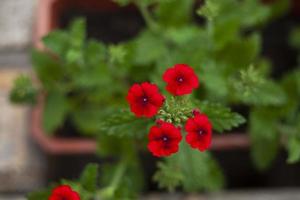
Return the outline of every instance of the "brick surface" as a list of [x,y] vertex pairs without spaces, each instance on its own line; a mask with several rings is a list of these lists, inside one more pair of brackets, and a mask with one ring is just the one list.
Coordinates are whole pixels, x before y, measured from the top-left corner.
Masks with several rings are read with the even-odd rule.
[[0,191],[11,192],[29,191],[42,185],[44,181],[44,170],[45,168],[43,158],[35,148],[28,136],[29,108],[24,106],[11,105],[8,98],[9,94],[9,90],[12,84],[13,79],[20,73],[25,73],[24,71],[18,70],[7,70],[1,69],[0,72]]

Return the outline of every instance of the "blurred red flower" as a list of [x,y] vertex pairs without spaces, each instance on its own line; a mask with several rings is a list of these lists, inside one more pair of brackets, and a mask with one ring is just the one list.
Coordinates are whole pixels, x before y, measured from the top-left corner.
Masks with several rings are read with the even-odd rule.
[[163,75],[163,80],[167,83],[166,90],[170,92],[172,94],[176,96],[182,95],[189,94],[191,93],[193,89],[195,89],[199,87],[199,82],[198,78],[193,69],[189,66],[185,64],[177,64],[171,68],[167,69]]
[[193,148],[199,149],[200,151],[204,151],[209,148],[210,144],[211,144],[212,130],[212,126],[207,116],[204,114],[195,113],[195,115],[193,118],[189,118],[186,123],[185,128],[185,129],[187,133],[186,138],[186,142]]
[[164,156],[168,156],[172,154],[177,152],[179,148],[179,144],[182,138],[179,128],[175,127],[173,124],[166,122],[160,121],[159,125],[153,126],[151,127],[150,132],[148,136],[149,140],[148,148],[151,153],[155,156],[160,157]]
[[71,187],[67,185],[62,185],[53,189],[53,190],[49,198],[49,200],[80,200],[80,197],[78,193],[74,191],[73,191]]
[[133,113],[138,117],[144,116],[147,117],[151,117],[155,115],[160,107],[161,107],[165,99],[163,95],[159,93],[158,87],[154,84],[148,83],[149,82],[145,82],[141,84],[135,84],[129,89],[127,97],[127,100],[130,105],[130,108]]

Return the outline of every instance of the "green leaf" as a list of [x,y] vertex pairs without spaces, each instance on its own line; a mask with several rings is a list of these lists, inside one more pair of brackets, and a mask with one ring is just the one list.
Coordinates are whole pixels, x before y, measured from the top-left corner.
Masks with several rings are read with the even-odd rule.
[[47,48],[48,48],[54,53],[63,58],[64,58],[65,54],[69,44],[69,37],[67,33],[63,31],[59,30],[56,30],[51,32],[46,36],[42,38],[43,42]]
[[43,117],[43,126],[45,130],[48,134],[54,134],[54,132],[58,127],[62,125],[65,119],[65,117],[68,111],[68,103],[66,97],[62,94],[58,92],[49,92],[46,99],[44,108]]
[[88,191],[91,192],[96,192],[97,187],[98,173],[98,165],[96,164],[88,164],[85,168],[80,177],[80,179],[79,181],[83,188]]
[[[241,101],[247,104],[254,105],[281,105],[285,103],[287,99],[285,94],[281,87],[276,83],[270,80],[265,80],[261,83],[256,85],[245,85],[240,87],[240,88],[235,88],[237,89],[236,94]],[[240,82],[236,82],[236,86],[239,87]]]
[[85,41],[85,33],[86,27],[85,20],[81,18],[79,18],[72,22],[72,23],[70,26],[69,31],[69,35],[70,47],[66,53],[66,58],[67,63],[77,63],[75,62],[81,63],[82,61],[82,52]]
[[33,50],[31,55],[33,67],[38,77],[42,82],[44,87],[47,89],[58,87],[58,83],[62,78],[64,74],[63,75],[63,70],[59,62],[52,57],[48,54],[37,50]]
[[125,47],[121,45],[110,45],[109,48],[109,58],[111,63],[120,63],[124,62],[125,57],[127,53]]
[[84,53],[84,55],[85,63],[91,68],[103,68],[101,64],[105,62],[106,58],[107,50],[105,45],[101,43],[94,40],[89,40],[91,41],[88,41],[85,49],[83,53]]
[[148,32],[143,32],[135,39],[134,44],[134,53],[135,57],[134,58],[134,62],[138,65],[142,65],[149,64],[153,63],[158,60],[164,55],[166,54],[167,50],[162,39],[163,38],[158,37],[152,33],[147,31]]
[[251,154],[253,160],[255,165],[258,169],[263,170],[267,169],[272,163],[276,156],[279,149],[280,142],[280,138],[277,129],[278,120],[276,114],[276,109],[274,113],[274,108],[259,108],[254,109],[250,114],[250,135],[252,143]]
[[[247,67],[252,63],[254,62],[260,52],[261,39],[259,35],[257,34],[253,34],[245,38],[238,38],[232,33],[228,34],[234,38],[227,38],[232,40],[227,42],[220,51],[215,54],[217,54],[217,58],[228,65],[229,73],[234,73],[238,69],[243,69]],[[220,43],[220,44],[224,43],[224,39]],[[222,35],[223,31],[221,30],[220,30]],[[220,35],[220,37],[226,37],[221,35]],[[220,38],[216,38],[217,41]]]
[[83,45],[85,41],[86,22],[85,21],[83,18],[78,18],[72,22],[69,28],[69,35],[72,47],[75,48],[81,48]]
[[288,141],[287,150],[288,148],[288,158],[287,162],[290,163],[295,163],[299,161],[300,159],[300,139],[297,137],[290,137]]
[[133,137],[142,138],[146,133],[147,135],[147,130],[145,130],[150,120],[138,118],[131,113],[130,111],[126,110],[122,110],[120,111],[115,113],[108,117],[99,124],[99,130],[108,135],[110,135],[120,137]]
[[155,10],[155,14],[157,18],[159,23],[163,26],[172,26],[177,27],[185,24],[189,22],[192,18],[192,13],[194,2],[193,0],[183,0],[185,1],[179,0],[164,0],[166,1],[161,1],[157,6]]
[[159,168],[158,169],[153,177],[153,180],[157,182],[158,182],[159,188],[166,188],[168,191],[172,192],[174,191],[176,187],[180,186],[181,183],[184,178],[182,172],[181,172],[179,167],[177,161],[171,158],[167,158],[164,162],[158,162],[157,167]]
[[211,122],[212,122],[213,128],[215,130],[219,132],[225,131],[226,130],[230,130],[235,127],[237,127],[242,124],[246,122],[245,118],[237,113],[232,112],[229,108],[225,107],[224,108],[221,104],[208,102],[206,101],[202,101],[204,102],[200,102],[196,103],[197,108],[199,108],[201,112],[206,114]]

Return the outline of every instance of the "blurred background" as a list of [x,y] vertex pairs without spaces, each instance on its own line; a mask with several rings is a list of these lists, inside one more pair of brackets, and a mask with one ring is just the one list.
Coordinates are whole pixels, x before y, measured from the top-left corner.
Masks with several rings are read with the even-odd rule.
[[[0,200],[24,200],[26,193],[40,189],[52,182],[57,181],[62,178],[76,178],[88,162],[95,162],[100,163],[105,162],[95,155],[96,144],[91,138],[74,139],[67,134],[60,138],[46,136],[41,129],[40,121],[42,111],[31,106],[17,105],[11,103],[9,99],[10,93],[14,80],[18,75],[23,74],[34,77],[30,55],[33,47],[42,48],[41,38],[51,31],[57,28],[66,30],[77,17],[85,17],[87,37],[101,41],[106,44],[115,44],[134,38],[145,26],[145,22],[139,11],[133,6],[121,7],[108,0],[21,0],[17,1],[1,0],[0,13],[0,28],[1,32],[0,43]],[[146,166],[146,179],[150,187],[145,193],[147,199],[211,199],[246,200],[250,199],[291,200],[300,199],[300,164],[286,164],[287,152],[281,147],[272,165],[265,171],[257,170],[252,162],[248,142],[242,139],[240,143],[245,143],[245,147],[226,150],[215,150],[213,153],[220,164],[227,179],[227,183],[223,192],[214,194],[190,195],[186,197],[180,193],[169,195],[159,190],[156,185],[150,182],[156,166]],[[298,52],[296,48],[290,45],[290,32],[300,25],[300,2],[296,0],[290,0],[290,7],[285,10],[285,4],[279,4],[277,9],[283,8],[280,14],[261,28],[261,54],[269,58],[273,68],[272,76],[275,80],[298,65]],[[203,23],[203,18],[196,18],[197,23]],[[264,1],[265,5],[271,5],[273,1]],[[151,162],[153,158],[146,157],[147,162]],[[202,5],[203,1],[197,1],[197,6]],[[247,29],[245,34],[252,31]],[[66,129],[71,132],[75,130]]]

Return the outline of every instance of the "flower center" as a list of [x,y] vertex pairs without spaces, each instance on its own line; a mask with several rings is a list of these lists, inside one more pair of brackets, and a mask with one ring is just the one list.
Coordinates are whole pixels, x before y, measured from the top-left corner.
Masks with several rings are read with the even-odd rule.
[[167,142],[168,141],[168,137],[167,136],[163,136],[162,138],[163,142]]
[[202,135],[206,133],[206,131],[202,129],[200,129],[197,131],[199,135]]
[[145,105],[147,104],[149,100],[147,96],[143,96],[142,98],[141,96],[141,102],[144,106]]
[[178,83],[183,83],[184,79],[183,77],[177,77],[177,79],[176,79]]

